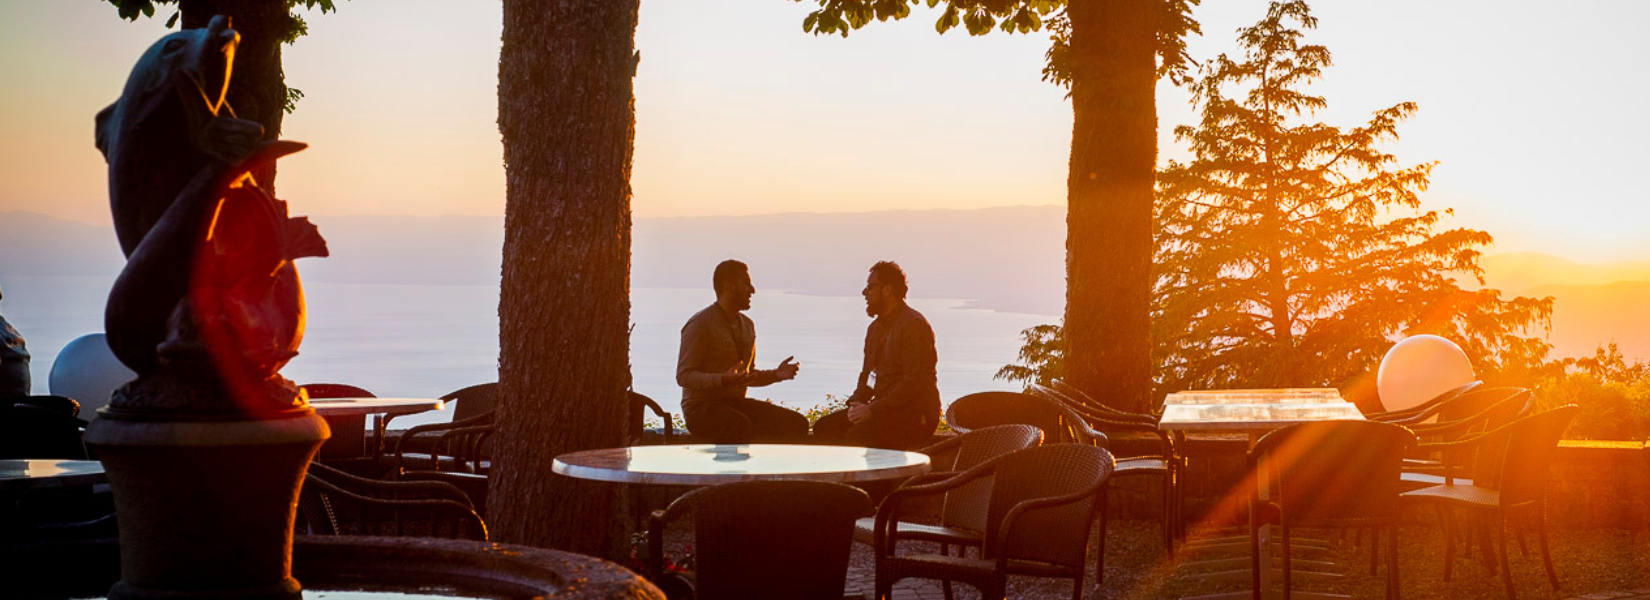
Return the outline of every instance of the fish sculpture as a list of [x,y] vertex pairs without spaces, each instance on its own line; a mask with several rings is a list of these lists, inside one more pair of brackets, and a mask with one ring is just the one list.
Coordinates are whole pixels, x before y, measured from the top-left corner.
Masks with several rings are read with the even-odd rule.
[[136,62],[120,98],[96,116],[96,145],[108,161],[111,208],[116,234],[127,263],[114,284],[106,306],[105,327],[111,351],[139,377],[116,391],[109,409],[131,415],[160,411],[191,413],[207,418],[267,417],[307,406],[298,388],[278,372],[296,354],[304,332],[304,303],[295,258],[328,255],[325,242],[308,218],[289,218],[287,205],[259,187],[250,172],[307,146],[298,142],[262,139],[264,128],[255,121],[238,118],[224,99],[231,79],[238,37],[227,17],[217,16],[204,28],[179,31],[161,38]]

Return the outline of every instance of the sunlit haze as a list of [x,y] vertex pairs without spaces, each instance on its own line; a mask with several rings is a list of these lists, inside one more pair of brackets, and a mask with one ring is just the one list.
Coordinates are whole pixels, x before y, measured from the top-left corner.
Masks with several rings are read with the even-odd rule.
[[[641,217],[1063,204],[1072,112],[1062,90],[1040,80],[1047,35],[935,35],[932,14],[921,10],[904,22],[876,23],[845,38],[806,35],[800,25],[811,4],[780,0],[645,0],[636,42],[642,57],[635,83],[637,120],[633,207]],[[1539,2],[1320,2],[1312,6],[1321,26],[1307,39],[1329,46],[1337,62],[1318,89],[1332,104],[1319,118],[1334,125],[1355,126],[1372,111],[1404,100],[1420,103],[1419,117],[1402,127],[1396,150],[1402,162],[1441,161],[1425,204],[1457,209],[1448,225],[1488,229],[1499,241],[1490,252],[1537,251],[1588,261],[1650,260],[1650,199],[1637,176],[1650,161],[1650,121],[1643,116],[1642,100],[1650,89],[1650,40],[1639,31],[1650,18],[1650,4],[1622,0],[1563,7]],[[310,34],[284,50],[288,83],[307,94],[284,125],[284,136],[313,144],[311,150],[282,162],[278,189],[301,212],[316,215],[499,215],[504,204],[502,155],[495,118],[500,6],[490,2],[348,0],[334,14],[307,14]],[[134,57],[164,31],[167,6],[153,19],[123,22],[109,4],[89,1],[0,3],[0,83],[0,211],[23,210],[92,223],[108,223],[104,164],[92,144],[92,115],[116,97]],[[1266,3],[1256,0],[1207,0],[1195,13],[1205,33],[1190,42],[1196,59],[1233,50],[1232,30],[1260,18]],[[1162,161],[1186,156],[1170,130],[1194,119],[1185,91],[1163,84],[1158,95]]]

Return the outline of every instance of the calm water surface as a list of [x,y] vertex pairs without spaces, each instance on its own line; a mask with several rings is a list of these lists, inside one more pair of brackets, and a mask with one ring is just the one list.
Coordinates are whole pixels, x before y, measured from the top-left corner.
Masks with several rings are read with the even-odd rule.
[[[434,397],[468,385],[497,379],[497,286],[373,285],[308,282],[305,286],[309,321],[301,353],[282,373],[299,382],[341,382],[362,386],[381,396]],[[841,397],[851,392],[860,364],[865,329],[869,322],[862,298],[807,296],[762,289],[748,312],[758,327],[757,360],[760,368],[771,368],[793,354],[803,366],[796,380],[750,390],[752,395],[802,409],[825,402],[827,393]],[[90,277],[7,276],[0,311],[25,337],[32,355],[34,394],[46,394],[51,361],[66,343],[82,334],[103,330],[102,315],[111,279]],[[1021,329],[1058,320],[1055,316],[1002,313],[962,307],[963,300],[912,299],[934,326],[939,344],[939,385],[945,401],[973,391],[1014,388],[991,377],[998,368],[1016,359]],[[673,380],[681,323],[715,299],[709,289],[633,288],[631,357],[636,389],[678,415],[680,389]],[[451,418],[442,413],[396,418],[391,424],[401,427]]]

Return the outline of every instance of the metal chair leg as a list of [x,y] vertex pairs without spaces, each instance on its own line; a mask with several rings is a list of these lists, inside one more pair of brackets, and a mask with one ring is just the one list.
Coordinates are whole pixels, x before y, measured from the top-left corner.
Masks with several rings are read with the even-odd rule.
[[1398,525],[1388,527],[1388,597],[1392,600],[1401,600],[1401,591],[1399,573],[1399,557],[1397,544],[1398,538]]
[[1499,527],[1499,564],[1501,572],[1501,577],[1506,588],[1509,600],[1516,600],[1516,594],[1513,583],[1508,559],[1507,520],[1504,512],[1499,514],[1497,519]]
[[1291,542],[1291,534],[1287,525],[1283,523],[1281,517],[1279,527],[1282,540],[1282,559],[1284,595],[1284,600],[1292,600],[1292,565]]
[[1446,542],[1444,561],[1444,565],[1443,582],[1450,582],[1453,565],[1455,542],[1454,525],[1446,516],[1445,509],[1442,506],[1436,507],[1441,526]]
[[1101,486],[1098,496],[1099,529],[1095,562],[1095,583],[1097,587],[1103,583],[1104,577],[1104,560],[1105,556],[1108,518],[1108,499],[1109,483]]
[[1545,523],[1545,505],[1543,501],[1538,507],[1536,527],[1537,528],[1539,544],[1545,568],[1552,588],[1557,591],[1560,587],[1557,575],[1550,555],[1548,539]]
[[[1370,527],[1369,529],[1371,536],[1371,542],[1370,575],[1374,576],[1378,574],[1378,568],[1380,552],[1380,528]],[[1357,536],[1361,539],[1363,528],[1357,530]]]
[[[1253,600],[1263,600],[1262,585],[1262,578],[1261,549],[1259,541],[1259,530],[1254,507],[1251,505],[1249,513],[1249,551],[1251,562],[1251,577]],[[1270,568],[1269,564],[1264,568]]]

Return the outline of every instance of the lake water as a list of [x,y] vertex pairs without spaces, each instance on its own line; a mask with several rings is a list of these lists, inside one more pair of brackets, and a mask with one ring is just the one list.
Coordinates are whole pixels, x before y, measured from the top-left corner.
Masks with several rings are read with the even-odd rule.
[[[496,286],[348,284],[305,282],[309,322],[300,354],[282,372],[299,383],[331,382],[356,384],[384,397],[434,397],[471,384],[497,380],[498,330],[498,290]],[[795,380],[751,390],[751,395],[803,409],[824,402],[828,393],[841,397],[852,391],[860,364],[865,327],[869,324],[861,297],[818,297],[762,289],[747,313],[758,326],[757,360],[759,368],[771,368],[793,354],[803,367]],[[914,298],[911,302],[932,323],[938,339],[940,392],[945,401],[976,391],[1017,387],[992,378],[998,368],[1016,360],[1021,329],[1056,321],[1057,317],[963,308],[964,300]],[[45,394],[52,360],[63,346],[80,335],[103,330],[103,310],[111,280],[97,277],[12,276],[6,277],[0,311],[25,337],[31,352],[34,393]],[[709,289],[633,288],[631,356],[635,388],[679,416],[680,388],[673,382],[680,328],[686,319],[715,299]],[[394,419],[397,428],[450,418],[436,413]]]

